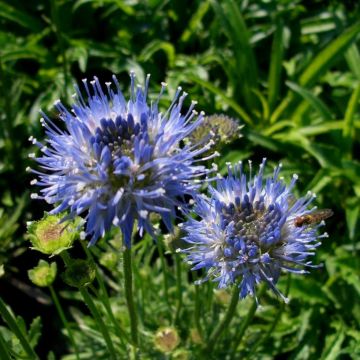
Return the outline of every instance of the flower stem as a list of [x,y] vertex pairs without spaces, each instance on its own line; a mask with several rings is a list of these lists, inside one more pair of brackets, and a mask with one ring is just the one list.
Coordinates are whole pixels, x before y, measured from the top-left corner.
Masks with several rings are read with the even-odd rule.
[[5,321],[8,325],[15,335],[19,340],[23,348],[30,358],[31,359],[38,359],[38,357],[31,346],[29,341],[23,331],[18,325],[17,322],[10,312],[7,308],[0,296],[0,313]]
[[138,340],[137,319],[137,315],[134,303],[132,283],[132,269],[131,248],[126,247],[123,255],[124,257],[123,264],[125,288],[125,295],[130,318],[131,336],[132,341],[134,346],[138,347]]
[[[123,341],[123,337],[124,338],[128,341],[129,341],[128,335],[126,333],[121,327],[119,322],[115,317],[112,310],[109,297],[102,277],[97,266],[95,268],[97,281],[99,284],[102,296],[98,296],[100,302],[101,300],[107,312],[110,319],[114,326],[118,336],[124,348],[125,345]],[[94,259],[91,253],[87,247],[84,243],[85,242],[81,242],[81,244],[86,254],[88,259],[92,261],[95,265]]]
[[230,304],[228,309],[225,315],[221,321],[211,334],[207,342],[207,346],[205,348],[205,353],[210,354],[220,336],[221,336],[226,327],[229,325],[234,316],[239,299],[239,295],[240,289],[236,284],[234,287],[232,296]]
[[114,346],[111,339],[110,335],[104,322],[96,306],[88,292],[85,288],[81,288],[79,289],[85,302],[93,316],[96,322],[99,326],[100,330],[102,333],[110,354],[110,359],[117,359],[117,357]]
[[[264,336],[260,337],[260,339],[256,341],[249,352],[250,353],[255,353],[255,350],[269,338],[273,333],[280,319],[285,307],[285,302],[281,302],[281,303],[276,314],[274,319],[271,325]],[[291,281],[291,275],[289,272],[288,274],[286,286],[286,289],[283,296],[287,297],[290,289]]]
[[175,320],[176,324],[179,320],[183,302],[182,297],[182,287],[181,274],[182,276],[181,267],[181,260],[178,254],[174,254],[175,258],[176,276],[177,297],[177,306]]
[[49,286],[49,287],[52,298],[56,308],[58,312],[62,322],[65,327],[68,334],[70,340],[75,351],[76,358],[79,360],[79,351],[73,336],[72,332],[61,305],[58,297],[52,285]]
[[163,242],[161,237],[158,237],[156,242],[157,244],[160,260],[162,269],[164,292],[166,302],[170,310],[170,314],[171,313],[171,307],[169,299],[168,271],[164,254],[164,249]]
[[200,293],[200,289],[198,285],[194,285],[195,287],[195,302],[194,317],[195,325],[200,337],[202,338],[203,336],[203,331],[201,325],[200,319],[201,315],[201,306]]
[[[240,327],[237,332],[237,335],[234,341],[234,345],[233,352],[235,353],[237,349],[241,342],[246,330],[247,329],[255,314],[258,304],[257,298],[254,298],[251,306],[246,316],[242,321]],[[260,290],[258,294],[258,297],[260,297],[266,288],[263,286]]]
[[[88,307],[98,326],[102,334],[108,348],[110,355],[110,359],[114,360],[118,358],[117,357],[114,346],[107,328],[96,306],[88,292],[85,287],[80,287],[79,290],[83,298],[85,303]],[[60,254],[66,266],[70,265],[71,260],[67,252],[65,250]]]

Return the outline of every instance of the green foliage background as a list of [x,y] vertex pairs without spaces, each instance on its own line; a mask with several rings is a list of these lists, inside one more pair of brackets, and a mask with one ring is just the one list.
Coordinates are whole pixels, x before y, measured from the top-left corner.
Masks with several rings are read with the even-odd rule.
[[[179,84],[198,102],[197,109],[211,114],[220,112],[239,119],[244,137],[221,149],[220,168],[224,172],[225,162],[252,159],[255,168],[264,156],[272,166],[282,161],[284,178],[296,172],[300,177],[297,189],[301,195],[308,191],[316,192],[318,208],[333,208],[335,215],[328,221],[327,231],[330,235],[319,250],[316,261],[325,263],[323,268],[303,277],[284,278],[280,286],[284,292],[289,286],[290,305],[284,306],[269,292],[263,296],[262,304],[237,351],[231,355],[228,350],[252,304],[251,298],[243,301],[238,309],[238,314],[213,357],[268,359],[317,359],[360,358],[360,276],[358,221],[360,202],[359,128],[360,68],[360,6],[356,1],[244,0],[171,1],[167,0],[56,0],[44,1],[0,0],[0,261],[2,265],[1,283],[11,292],[15,285],[19,299],[12,304],[12,297],[1,294],[10,306],[25,302],[38,294],[24,274],[40,257],[30,251],[24,237],[26,220],[41,218],[45,205],[29,201],[30,178],[24,169],[31,164],[26,155],[33,150],[27,140],[30,134],[42,140],[44,134],[39,122],[39,108],[54,116],[52,104],[58,98],[69,104],[73,90],[72,84],[97,75],[102,82],[110,81],[112,74],[116,74],[127,93],[129,70],[134,70],[141,84],[146,74],[151,73],[151,94],[156,97],[161,81],[167,81],[169,90],[163,101],[166,107]],[[164,358],[152,346],[151,335],[177,308],[164,302],[164,290],[168,291],[170,302],[181,292],[183,301],[179,318],[174,320],[182,338],[180,347],[189,358],[197,358],[197,345],[191,342],[189,324],[193,311],[199,312],[205,338],[217,322],[223,306],[214,296],[211,283],[196,290],[184,273],[180,287],[174,276],[175,262],[185,270],[186,266],[168,255],[151,257],[151,240],[145,239],[138,247],[137,259],[139,267],[135,275],[137,284],[147,283],[142,299],[146,307],[142,307],[148,353],[144,358]],[[76,340],[86,357],[108,358],[91,317],[82,317],[77,292],[68,290],[59,280],[57,284],[76,333]],[[117,305],[122,295],[118,285],[121,274],[117,268],[103,269],[113,306],[119,306],[116,312],[122,319],[123,304]],[[58,328],[52,335],[64,340],[49,350],[41,341],[37,348],[42,355],[51,350],[59,357],[71,352],[71,346]],[[4,323],[1,330],[5,342],[22,352]],[[110,248],[108,242],[103,242],[93,251],[93,256],[102,258]],[[27,333],[36,345],[41,327],[36,321]],[[169,267],[168,289],[163,289],[162,263]],[[25,316],[26,310],[17,305],[18,312]],[[46,290],[38,296],[47,300]],[[200,299],[214,299],[203,304]],[[198,299],[194,309],[192,298]],[[43,333],[50,331],[43,325]],[[29,322],[22,327],[29,329]]]

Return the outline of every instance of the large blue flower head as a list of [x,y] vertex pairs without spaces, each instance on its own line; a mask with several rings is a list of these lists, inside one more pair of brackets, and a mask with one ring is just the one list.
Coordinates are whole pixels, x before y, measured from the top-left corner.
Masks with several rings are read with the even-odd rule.
[[252,178],[251,173],[249,180],[243,171],[241,162],[234,166],[228,165],[228,176],[217,180],[216,187],[209,186],[210,198],[201,195],[196,199],[195,214],[199,217],[190,219],[183,225],[186,235],[184,239],[192,246],[182,251],[187,253],[187,261],[194,266],[192,270],[206,269],[206,276],[200,282],[210,279],[220,282],[218,287],[222,288],[236,283],[240,288],[240,296],[243,298],[250,294],[256,296],[255,289],[257,283],[264,282],[277,294],[287,301],[276,286],[282,269],[294,273],[303,274],[307,272],[305,268],[313,266],[310,259],[314,254],[315,249],[320,245],[319,238],[327,236],[327,234],[318,236],[318,227],[324,223],[316,224],[311,221],[300,222],[301,217],[315,210],[308,208],[315,196],[311,193],[297,200],[292,193],[297,177],[293,176],[291,183],[287,186],[279,176],[281,165],[274,170],[273,177],[264,179],[265,158],[260,167],[259,173]]
[[86,234],[92,236],[90,244],[94,243],[114,225],[121,227],[126,247],[131,245],[131,233],[136,219],[141,233],[145,230],[153,234],[153,229],[149,217],[152,212],[160,214],[167,227],[171,230],[177,207],[187,210],[186,195],[194,196],[199,185],[199,180],[210,172],[199,163],[202,153],[209,150],[212,141],[208,138],[196,144],[183,144],[183,139],[189,136],[202,120],[203,114],[198,115],[194,109],[195,101],[184,115],[180,112],[186,95],[178,88],[172,103],[165,113],[158,111],[158,102],[167,84],[162,84],[162,89],[156,101],[149,105],[147,99],[149,75],[144,88],[135,86],[135,75],[131,72],[131,93],[130,100],[126,101],[120,89],[117,79],[113,76],[114,88],[111,83],[106,83],[107,92],[104,92],[97,78],[89,83],[83,81],[87,96],[83,97],[78,87],[76,87],[75,102],[70,111],[59,101],[55,103],[60,119],[64,122],[64,126],[59,127],[43,113],[41,121],[46,130],[47,137],[45,146],[33,138],[29,139],[41,148],[42,156],[36,159],[43,171],[30,170],[39,176],[32,183],[43,187],[39,194],[33,194],[32,198],[40,198],[56,206],[51,213],[58,213],[67,210],[70,218],[83,213],[86,217]]

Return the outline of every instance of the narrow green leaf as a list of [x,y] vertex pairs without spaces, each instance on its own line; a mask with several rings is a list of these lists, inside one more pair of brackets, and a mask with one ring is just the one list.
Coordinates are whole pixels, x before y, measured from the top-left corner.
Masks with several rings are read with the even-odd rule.
[[33,32],[37,32],[41,30],[42,26],[41,22],[37,19],[38,18],[33,17],[27,13],[22,11],[18,8],[13,7],[10,5],[3,2],[0,2],[0,17],[2,17],[6,19],[14,22],[24,27],[33,31]]
[[238,6],[236,2],[232,0],[225,0],[221,1],[211,0],[216,14],[218,16],[231,43],[234,54],[236,66],[233,70],[233,77],[235,93],[239,95],[239,99],[244,99],[249,108],[256,104],[252,90],[257,88],[257,69],[256,60],[250,43],[250,39],[247,27]]
[[210,2],[208,1],[202,1],[197,9],[191,18],[187,26],[185,26],[185,29],[181,36],[180,41],[184,43],[186,43],[190,38],[196,34],[197,30],[201,25],[201,22],[203,18],[208,11],[210,7]]
[[222,100],[234,110],[244,122],[251,125],[254,123],[253,122],[251,118],[246,112],[238,103],[227,96],[226,94],[211,83],[207,81],[201,79],[195,76],[189,75],[190,80],[191,80],[196,83],[209,90],[213,93],[217,95],[222,98]]
[[355,232],[359,215],[360,209],[360,203],[358,197],[354,197],[352,198],[347,199],[345,211],[346,211],[346,221],[350,240],[354,240],[355,238]]
[[175,60],[175,50],[174,46],[170,43],[169,42],[163,41],[157,39],[152,41],[142,50],[142,51],[139,58],[139,61],[148,61],[153,55],[155,53],[160,50],[164,51],[167,56],[169,65],[171,67],[173,67]]
[[339,358],[341,351],[341,346],[345,339],[345,333],[343,327],[341,327],[334,335],[328,336],[326,340],[325,347],[321,356],[321,360],[334,360],[339,359]]
[[11,360],[11,358],[9,352],[10,349],[9,349],[7,344],[6,341],[2,335],[1,330],[0,333],[0,353],[2,357],[3,360]]
[[272,110],[278,98],[279,93],[281,72],[283,56],[284,52],[284,27],[282,19],[278,19],[276,22],[276,27],[273,41],[271,51],[270,67],[269,71],[268,86],[268,101],[270,110]]
[[[360,21],[346,30],[339,36],[329,44],[321,51],[317,55],[301,75],[299,79],[299,85],[303,87],[311,87],[343,54],[344,52],[355,40],[360,31]],[[271,123],[275,123],[288,108],[289,106],[293,104],[294,96],[290,93],[288,93],[274,111],[270,119]]]
[[343,137],[347,140],[349,148],[351,150],[352,136],[354,132],[354,115],[357,109],[359,103],[360,95],[360,82],[359,82],[353,92],[346,109],[344,121],[343,133]]
[[352,72],[357,78],[359,81],[360,79],[360,54],[357,46],[354,42],[345,53],[345,58],[349,67]]
[[20,323],[19,325],[7,308],[6,305],[0,297],[0,313],[3,318],[10,328],[14,333],[19,340],[25,351],[28,355],[29,355],[30,359],[38,359],[37,355],[36,354],[30,344],[26,336],[21,328]]
[[299,79],[299,84],[304,87],[311,87],[319,78],[323,74],[334,64],[339,57],[343,55],[344,51],[351,45],[356,38],[360,31],[360,21],[354,25],[346,30],[338,37],[329,44],[320,52],[317,55],[311,63],[307,66],[305,70],[302,74]]
[[[329,108],[317,97],[310,91],[290,81],[286,81],[286,85],[292,90],[303,98],[318,112],[322,119],[327,120],[333,119],[335,117],[334,116]],[[296,109],[292,118],[293,120],[297,120],[298,118],[297,112]]]

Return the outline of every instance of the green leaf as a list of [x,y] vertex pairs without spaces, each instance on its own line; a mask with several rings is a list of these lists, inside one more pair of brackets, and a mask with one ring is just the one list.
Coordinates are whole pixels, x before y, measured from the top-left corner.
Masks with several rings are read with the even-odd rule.
[[268,83],[268,101],[270,110],[272,110],[278,98],[279,93],[282,63],[284,52],[284,27],[282,19],[277,19],[275,32],[271,50],[271,54],[269,74]]
[[252,91],[253,89],[257,89],[257,69],[256,60],[250,43],[250,39],[248,30],[242,15],[236,2],[232,0],[225,0],[221,1],[213,0],[211,2],[214,8],[216,14],[219,18],[224,28],[226,34],[230,41],[235,60],[236,65],[233,71],[233,77],[235,92],[238,96],[238,99],[245,99],[246,103],[249,107],[256,104]]
[[35,32],[39,32],[41,30],[42,26],[41,22],[37,19],[38,18],[33,17],[27,13],[22,11],[21,10],[3,2],[0,2],[0,17],[7,19]]
[[248,124],[252,125],[253,123],[252,119],[240,105],[229,97],[221,90],[209,82],[201,79],[195,76],[189,75],[189,78],[193,81],[206,88],[212,92],[213,93],[217,95],[238,114],[241,119]]
[[195,12],[192,16],[184,31],[181,36],[180,41],[184,43],[186,43],[191,37],[196,36],[196,33],[198,29],[199,29],[201,25],[201,21],[208,11],[210,7],[210,2],[208,1],[202,1],[199,6]]
[[[339,36],[318,53],[311,63],[309,64],[299,78],[298,84],[302,87],[308,88],[315,84],[322,75],[342,56],[344,52],[355,40],[360,31],[360,21],[346,30]],[[271,117],[271,122],[274,123],[288,108],[293,103],[294,97],[292,93],[288,93],[274,111]]]
[[156,39],[152,41],[142,50],[142,51],[140,55],[139,60],[145,62],[152,58],[152,57],[156,52],[160,50],[164,51],[167,56],[168,60],[169,66],[172,67],[174,66],[175,58],[175,49],[173,45],[169,42],[163,41]]
[[360,54],[357,46],[354,42],[345,53],[345,58],[349,67],[354,75],[356,76],[359,81],[360,79]]
[[345,332],[343,326],[340,326],[340,329],[336,331],[336,333],[326,338],[325,347],[323,351],[321,356],[321,360],[334,360],[339,359],[339,355],[341,354],[341,348],[343,343],[345,339]]
[[360,210],[360,203],[358,198],[357,197],[354,197],[347,199],[345,211],[346,211],[346,221],[350,240],[354,240],[355,238],[355,232],[358,219]]
[[[317,97],[311,92],[308,90],[290,81],[286,81],[286,85],[292,90],[309,102],[309,103],[319,114],[323,120],[329,120],[334,118],[334,116],[329,108]],[[297,110],[295,110],[292,118],[295,120],[297,119]]]
[[360,21],[354,25],[346,30],[338,37],[329,44],[321,51],[317,54],[313,61],[307,66],[305,70],[299,78],[299,82],[300,86],[307,87],[311,87],[320,77],[323,74],[333,65],[344,52],[355,40],[360,31]]
[[347,106],[344,119],[343,136],[346,139],[349,151],[351,151],[352,141],[352,136],[354,133],[354,116],[359,104],[360,94],[360,82],[359,82],[354,90]]

